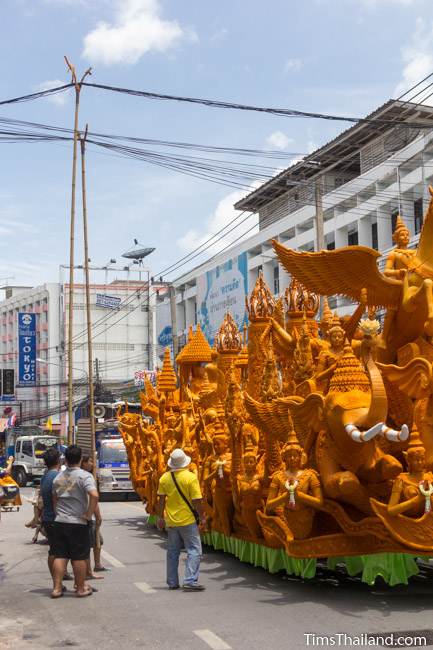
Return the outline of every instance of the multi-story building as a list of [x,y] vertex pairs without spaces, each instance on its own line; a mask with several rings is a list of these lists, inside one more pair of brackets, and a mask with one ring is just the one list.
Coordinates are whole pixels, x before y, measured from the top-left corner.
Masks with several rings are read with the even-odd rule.
[[[240,326],[245,319],[244,296],[252,288],[260,271],[275,294],[281,293],[290,282],[290,277],[278,263],[270,241],[276,239],[288,247],[308,251],[317,250],[316,211],[323,209],[324,245],[329,249],[358,244],[375,248],[386,254],[392,246],[392,235],[397,214],[401,213],[411,233],[411,247],[417,243],[428,201],[428,184],[433,182],[433,107],[391,100],[374,112],[298,163],[286,169],[236,203],[237,209],[258,214],[258,232],[176,279],[173,283],[176,294],[176,321],[179,336],[184,336],[188,325],[200,322],[211,341],[226,309],[233,312]],[[167,324],[167,305],[162,304],[161,319],[158,314],[158,334]],[[330,305],[342,312],[350,308],[348,302],[339,298]]]
[[[14,401],[21,407],[23,422],[37,422],[46,420],[48,414],[52,414],[52,423],[66,427],[68,329],[68,311],[69,285],[62,283],[48,283],[39,287],[4,287],[5,299],[0,302],[0,328],[1,332],[0,369],[14,369],[16,388]],[[118,390],[124,385],[133,385],[135,374],[154,367],[154,351],[155,321],[153,316],[155,300],[155,291],[148,282],[116,280],[107,284],[90,284],[90,295],[94,376],[101,381],[105,388]],[[77,403],[87,395],[88,361],[85,285],[76,283],[74,289],[73,318],[73,365],[74,399]],[[34,386],[23,387],[18,384],[18,313],[36,314],[36,381]]]

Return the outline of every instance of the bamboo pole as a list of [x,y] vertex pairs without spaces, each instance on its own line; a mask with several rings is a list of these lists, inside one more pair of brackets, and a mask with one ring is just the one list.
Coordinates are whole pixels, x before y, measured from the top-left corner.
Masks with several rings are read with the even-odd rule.
[[87,204],[86,181],[85,147],[88,129],[87,125],[83,136],[78,135],[81,149],[82,199],[83,223],[84,249],[85,290],[86,298],[87,341],[88,353],[88,379],[89,401],[89,409],[91,440],[91,455],[93,462],[93,473],[96,478],[96,434],[94,408],[93,360],[92,339],[92,332],[90,300],[89,265],[88,236]]
[[75,104],[74,127],[73,154],[71,194],[70,229],[69,281],[68,328],[68,445],[73,444],[74,440],[74,420],[73,397],[73,313],[74,291],[74,262],[75,240],[75,220],[76,186],[77,148],[78,132],[78,125],[81,87],[84,80],[87,76],[91,74],[91,67],[86,71],[79,82],[77,80],[75,66],[73,66],[65,56],[64,58],[72,77],[72,82],[75,88]]

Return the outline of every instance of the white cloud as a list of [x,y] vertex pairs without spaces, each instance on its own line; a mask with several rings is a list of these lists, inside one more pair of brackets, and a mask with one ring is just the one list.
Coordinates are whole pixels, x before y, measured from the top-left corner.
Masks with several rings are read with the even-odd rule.
[[[36,87],[36,92],[44,91],[47,90],[64,85],[69,82],[62,80],[57,79],[53,80],[48,80],[41,83]],[[57,94],[49,95],[45,98],[50,102],[59,106],[63,106],[66,102],[68,98],[68,92],[62,92]]]
[[286,73],[299,71],[302,67],[303,63],[302,59],[298,58],[291,58],[287,60],[286,61],[284,65],[284,72]]
[[273,149],[284,151],[288,151],[289,147],[293,142],[293,140],[287,136],[287,135],[280,131],[276,131],[271,134],[267,137],[266,142],[267,146]]
[[[189,252],[202,245],[210,238],[226,226],[228,231],[236,225],[239,225],[233,231],[226,234],[217,235],[203,254],[208,257],[217,253],[227,246],[233,244],[253,235],[258,229],[257,216],[253,215],[243,223],[241,223],[246,216],[240,216],[240,212],[234,209],[233,205],[245,195],[245,191],[234,191],[222,199],[218,204],[214,212],[207,221],[206,226],[206,230],[200,232],[194,228],[187,231],[185,235],[178,239],[177,244],[184,252]],[[228,225],[237,215],[239,218],[232,226]],[[247,233],[246,231],[255,225],[256,223],[257,227]],[[215,241],[220,237],[221,241]],[[256,186],[261,185],[258,182]]]
[[93,63],[110,64],[136,64],[144,54],[152,51],[164,52],[176,46],[183,40],[188,39],[192,40],[197,38],[192,31],[184,28],[175,21],[165,20],[160,17],[161,8],[158,0],[116,0],[117,9],[112,23],[101,22],[90,32],[84,38],[83,56]]
[[[413,35],[410,43],[401,47],[401,57],[404,64],[402,72],[402,78],[395,89],[394,94],[397,98],[428,75],[433,71],[433,23],[429,27],[423,19],[418,18],[416,24],[416,29]],[[421,94],[416,97],[416,101],[423,102],[423,95]],[[431,97],[424,101],[428,104],[433,104],[433,98]],[[423,84],[413,91],[417,93],[423,89]],[[431,77],[425,84],[431,83]],[[426,93],[431,94],[431,88]]]

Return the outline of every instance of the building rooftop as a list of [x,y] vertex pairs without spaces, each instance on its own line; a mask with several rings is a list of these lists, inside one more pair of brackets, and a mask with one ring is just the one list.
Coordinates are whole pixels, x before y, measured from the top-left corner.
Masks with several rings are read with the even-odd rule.
[[384,104],[354,125],[344,131],[329,142],[307,156],[301,161],[289,167],[236,203],[234,207],[239,210],[258,211],[260,207],[279,197],[286,192],[293,186],[302,184],[330,166],[336,171],[342,171],[360,173],[359,162],[355,155],[359,149],[386,132],[401,125],[402,129],[421,130],[425,128],[433,128],[433,107],[425,105],[395,100],[389,100]]

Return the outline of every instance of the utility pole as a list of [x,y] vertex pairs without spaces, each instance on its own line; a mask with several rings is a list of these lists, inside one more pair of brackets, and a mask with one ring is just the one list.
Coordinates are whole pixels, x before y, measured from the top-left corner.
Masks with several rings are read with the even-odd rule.
[[102,392],[102,388],[100,379],[99,368],[99,359],[95,358],[94,364],[95,372],[95,391],[94,391],[97,401],[101,401]]
[[323,204],[322,200],[323,192],[323,183],[324,179],[322,174],[316,181],[315,186],[315,205],[316,211],[315,215],[316,229],[316,238],[317,252],[325,249],[324,227],[323,210]]
[[72,444],[74,440],[74,420],[73,397],[73,312],[74,288],[74,261],[75,229],[76,178],[77,156],[78,125],[80,96],[83,81],[87,76],[91,74],[91,68],[85,71],[79,82],[77,80],[75,66],[71,64],[66,56],[64,58],[72,77],[72,82],[75,88],[75,105],[74,128],[73,151],[71,194],[70,229],[70,253],[69,266],[70,270],[69,279],[68,334],[68,444]]
[[85,146],[88,130],[88,125],[86,125],[84,136],[78,135],[81,151],[82,196],[83,225],[84,247],[84,259],[85,281],[87,332],[88,360],[88,380],[89,402],[90,431],[91,437],[91,455],[93,462],[93,473],[96,478],[96,434],[94,410],[94,394],[93,371],[92,334],[90,299],[89,266],[88,235],[87,206],[86,181],[85,152]]

